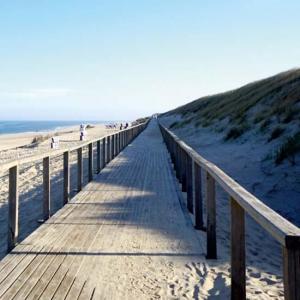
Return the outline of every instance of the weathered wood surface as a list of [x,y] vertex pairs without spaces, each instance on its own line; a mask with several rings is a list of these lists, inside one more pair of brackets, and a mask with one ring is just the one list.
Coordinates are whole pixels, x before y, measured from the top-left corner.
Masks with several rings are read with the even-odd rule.
[[[204,250],[189,218],[187,212],[183,212],[179,201],[177,187],[167,152],[158,128],[155,122],[151,122],[146,130],[142,133],[95,177],[94,181],[85,186],[81,192],[5,257],[0,264],[0,299],[156,299],[158,294],[164,299],[172,297],[172,283],[178,282],[184,286],[186,272],[200,261],[204,260]],[[198,282],[198,275],[195,270],[194,276]],[[159,294],[168,291],[170,294]]]

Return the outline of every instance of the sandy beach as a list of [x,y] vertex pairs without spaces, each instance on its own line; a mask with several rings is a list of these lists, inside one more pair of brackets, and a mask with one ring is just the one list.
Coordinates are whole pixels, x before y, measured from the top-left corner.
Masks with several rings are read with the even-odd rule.
[[[80,145],[79,134],[79,125],[70,127],[57,131],[24,133],[0,135],[0,164],[25,157],[28,157],[50,151],[51,136],[55,135],[60,137],[60,149],[67,149],[73,146]],[[38,220],[42,218],[42,201],[43,197],[42,174],[42,161],[32,164],[23,165],[20,167],[19,186],[20,200],[19,239],[22,240],[29,234],[39,226]],[[63,191],[62,171],[63,163],[62,155],[51,159],[51,215],[62,207]],[[6,171],[5,173],[0,174],[0,235],[1,239],[0,246],[0,258],[6,254],[7,240],[7,226],[8,222],[7,217],[8,213],[7,209],[8,187],[8,175]],[[105,128],[105,125],[94,125],[95,127],[87,129],[87,137],[86,141],[101,137],[113,132],[114,130]],[[71,193],[73,196],[76,192],[76,161],[77,157],[76,153],[71,153]],[[35,136],[45,136],[49,138],[33,147],[29,146]],[[84,149],[84,183],[87,182],[87,149]]]

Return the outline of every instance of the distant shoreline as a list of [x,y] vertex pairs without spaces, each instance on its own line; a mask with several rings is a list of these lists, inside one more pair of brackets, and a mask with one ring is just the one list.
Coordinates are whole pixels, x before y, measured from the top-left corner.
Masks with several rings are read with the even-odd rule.
[[81,124],[102,125],[117,122],[115,121],[0,121],[0,136],[6,135],[17,134],[40,134],[58,131],[64,130],[68,128],[78,126]]
[[[33,139],[38,136],[49,136],[54,135],[58,133],[62,140],[69,140],[73,142],[77,140],[79,141],[79,127],[80,123],[78,123],[73,125],[56,127],[54,130],[49,129],[49,130],[32,131],[26,132],[10,133],[0,134],[0,152],[13,150],[22,147],[26,146],[32,143]],[[88,130],[88,138],[102,136],[104,131],[106,133],[105,124],[110,124],[106,121],[104,124],[88,122],[83,124],[90,124],[94,127]],[[44,143],[49,144],[47,141]]]

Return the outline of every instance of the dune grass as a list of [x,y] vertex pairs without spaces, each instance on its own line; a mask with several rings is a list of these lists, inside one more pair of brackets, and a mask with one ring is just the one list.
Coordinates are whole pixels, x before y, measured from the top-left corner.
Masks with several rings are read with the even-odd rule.
[[[209,126],[226,118],[233,130],[236,126],[242,124],[246,118],[250,126],[246,127],[248,131],[253,124],[258,124],[272,118],[280,123],[288,123],[296,119],[300,116],[300,69],[293,70],[278,74],[278,75],[249,84],[235,90],[215,95],[204,97],[168,112],[167,115],[174,114],[180,114],[183,119],[176,124],[180,127],[180,122],[184,123],[186,118],[192,122],[196,123],[196,126]],[[262,106],[259,110],[251,113],[251,109],[258,105]]]
[[291,137],[287,138],[285,142],[277,149],[275,156],[275,162],[277,165],[281,163],[286,159],[293,165],[295,165],[296,161],[295,162],[296,154],[300,152],[300,131],[299,131]]
[[[300,128],[300,69],[293,69],[262,80],[251,83],[234,90],[219,94],[200,98],[166,113],[162,115],[180,115],[181,120],[175,122],[170,125],[170,129],[178,129],[190,124],[196,127],[210,127],[214,130],[224,135],[224,141],[234,140],[239,138],[252,129],[256,129],[255,134],[262,134],[265,138],[267,143],[276,140],[283,140],[291,132],[295,132],[295,128]],[[291,137],[288,137],[279,149],[273,149],[276,153],[275,161],[276,165],[286,159],[294,162],[294,155],[299,152],[299,133]]]

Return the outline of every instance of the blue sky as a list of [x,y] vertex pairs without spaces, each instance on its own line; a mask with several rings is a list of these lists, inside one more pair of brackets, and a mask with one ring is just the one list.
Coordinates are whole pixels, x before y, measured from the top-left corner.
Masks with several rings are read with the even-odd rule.
[[104,120],[132,119],[157,112],[163,112],[205,95],[220,92],[237,87],[248,82],[299,66],[300,62],[300,20],[299,16],[300,1],[278,0],[210,0],[184,1],[170,0],[126,1],[26,0],[0,1],[0,119],[30,119],[65,120],[69,119]]

